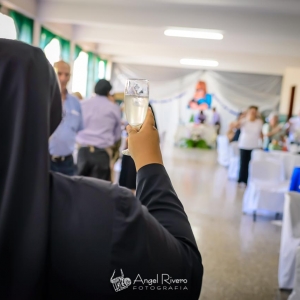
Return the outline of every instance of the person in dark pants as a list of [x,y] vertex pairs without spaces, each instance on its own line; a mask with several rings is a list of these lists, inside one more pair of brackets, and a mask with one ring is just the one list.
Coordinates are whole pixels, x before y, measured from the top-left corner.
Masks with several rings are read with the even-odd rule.
[[101,149],[92,146],[88,147],[81,147],[78,157],[78,162],[77,164],[78,172],[81,176],[85,176],[92,177],[109,181],[111,180],[110,159],[109,155],[105,149]]
[[248,173],[249,165],[251,158],[252,150],[244,149],[240,149],[240,167],[238,183],[242,184],[240,185],[247,184],[248,180]]
[[121,138],[121,112],[119,106],[108,99],[112,87],[109,81],[102,79],[97,82],[95,89],[95,94],[89,99],[81,101],[82,112],[83,114],[84,129],[77,134],[76,141],[80,147],[78,154],[77,166],[78,170],[78,175],[92,177],[109,181],[113,181],[112,175],[114,159],[115,146]]
[[83,122],[81,108],[79,101],[75,96],[69,94],[66,87],[70,79],[71,72],[69,64],[63,61],[60,61],[54,64],[54,65],[61,87],[61,96],[63,104],[63,119],[58,127],[49,140],[50,164],[50,170],[71,176],[75,174],[75,168],[72,155],[74,150],[76,136],[77,132],[83,129]]
[[51,157],[50,164],[50,168],[52,171],[61,173],[66,175],[73,176],[74,174],[74,164],[73,157],[74,156],[70,155],[66,157],[59,157],[55,158],[54,156]]
[[249,162],[250,164],[252,150],[259,148],[259,142],[262,137],[262,128],[263,124],[262,120],[258,116],[258,108],[255,106],[250,106],[247,111],[246,116],[238,121],[234,125],[235,127],[240,129],[241,133],[240,134],[238,143],[240,150],[240,169],[238,182],[242,188],[247,185],[248,181],[248,176]]

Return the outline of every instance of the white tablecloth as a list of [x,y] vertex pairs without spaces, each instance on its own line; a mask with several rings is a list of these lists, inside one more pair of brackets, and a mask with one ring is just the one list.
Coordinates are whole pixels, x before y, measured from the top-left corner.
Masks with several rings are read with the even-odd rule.
[[300,167],[300,155],[296,154],[293,154],[289,152],[277,151],[271,151],[267,152],[260,150],[254,150],[252,154],[252,159],[274,159],[278,161],[281,161],[283,169],[283,175],[286,180],[290,180],[291,177],[293,172],[294,168],[298,166]]

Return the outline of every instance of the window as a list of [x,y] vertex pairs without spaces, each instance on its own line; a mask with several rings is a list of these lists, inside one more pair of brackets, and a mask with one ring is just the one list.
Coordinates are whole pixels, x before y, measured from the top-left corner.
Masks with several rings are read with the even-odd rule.
[[47,58],[51,64],[51,65],[55,65],[53,64],[61,59],[61,48],[60,43],[58,39],[54,38],[55,39],[52,39],[50,43],[45,47],[44,51]]
[[105,62],[101,60],[99,63],[99,69],[98,78],[101,79],[105,78],[105,70],[106,72],[105,67]]
[[88,68],[88,54],[82,51],[74,62],[73,72],[72,91],[73,92],[80,92],[83,97],[86,97],[87,84]]

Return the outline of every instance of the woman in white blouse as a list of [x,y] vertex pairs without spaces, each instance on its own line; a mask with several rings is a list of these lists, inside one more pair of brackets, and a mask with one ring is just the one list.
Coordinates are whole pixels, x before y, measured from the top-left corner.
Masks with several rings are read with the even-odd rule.
[[241,131],[238,143],[240,151],[240,167],[238,183],[241,185],[247,185],[248,180],[248,176],[249,162],[250,164],[252,150],[259,148],[259,146],[262,136],[262,128],[263,124],[262,120],[258,116],[258,108],[255,106],[250,106],[245,117],[236,123],[236,127],[241,129]]

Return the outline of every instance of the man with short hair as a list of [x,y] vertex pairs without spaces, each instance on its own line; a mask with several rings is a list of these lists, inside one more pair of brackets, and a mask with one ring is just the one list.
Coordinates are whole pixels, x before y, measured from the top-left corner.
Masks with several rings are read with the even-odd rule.
[[81,102],[84,124],[84,129],[77,134],[76,141],[80,147],[78,154],[78,160],[77,164],[78,168],[78,175],[93,177],[109,181],[112,181],[112,177],[114,159],[113,158],[115,150],[119,148],[119,142],[121,138],[121,112],[119,106],[112,102],[109,97],[112,87],[109,81],[102,79],[97,82],[95,89],[95,94],[90,98]]
[[50,138],[49,142],[50,162],[51,170],[57,172],[72,176],[75,172],[73,157],[73,154],[75,143],[76,134],[83,129],[83,123],[81,107],[78,99],[74,96],[68,93],[67,89],[67,85],[70,79],[71,73],[70,65],[63,61],[58,61],[54,65],[61,87],[61,95],[63,106],[63,118],[59,126]]

